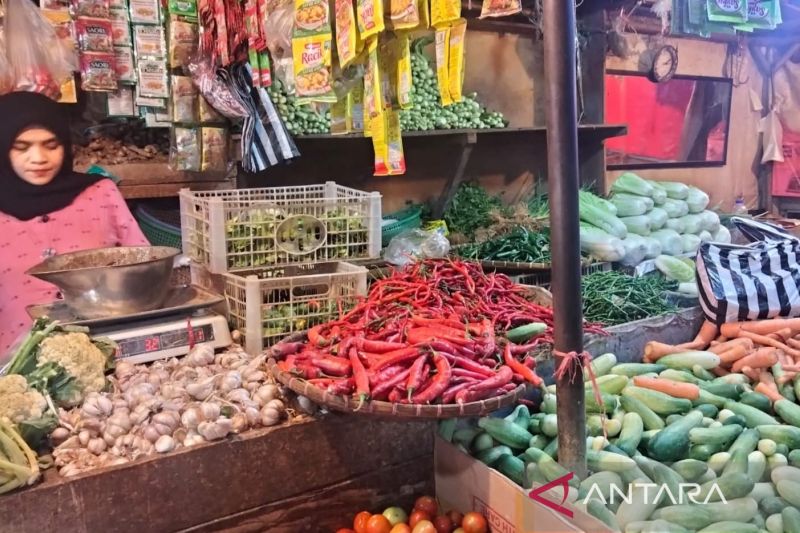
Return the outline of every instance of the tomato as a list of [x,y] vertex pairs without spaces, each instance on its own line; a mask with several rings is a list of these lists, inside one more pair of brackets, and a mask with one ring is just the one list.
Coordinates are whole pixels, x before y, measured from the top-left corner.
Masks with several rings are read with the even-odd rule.
[[366,528],[366,533],[390,533],[392,526],[388,519],[381,514],[375,514],[370,517],[367,523]]
[[383,515],[387,518],[392,526],[402,523],[404,523],[407,521],[408,517],[407,513],[400,507],[390,507],[383,511]]
[[457,527],[462,523],[463,519],[463,514],[457,511],[453,510],[452,510],[446,514],[450,519],[453,525]]
[[422,520],[416,524],[413,529],[411,533],[437,533],[436,529],[432,522],[428,520]]
[[424,520],[431,521],[431,516],[427,513],[423,511],[419,510],[414,510],[411,514],[408,523],[413,529],[417,523]]
[[336,531],[336,533],[355,533],[352,529],[346,528],[341,528]]
[[400,523],[400,524],[395,525],[390,532],[391,533],[412,533],[412,530],[410,526],[404,523]]
[[455,529],[453,533],[465,533],[464,529],[460,527],[456,529]]
[[488,528],[486,519],[479,513],[475,512],[469,512],[464,517],[462,523],[462,527],[466,533],[487,533]]
[[429,496],[420,496],[416,501],[414,506],[414,510],[420,510],[425,512],[431,517],[437,516],[438,512],[438,505],[435,499]]
[[436,517],[434,521],[434,525],[436,529],[437,533],[451,533],[453,527],[453,523],[447,515],[441,515]]
[[355,533],[367,533],[367,528],[366,530],[368,520],[371,518],[372,514],[366,511],[362,511],[355,516],[354,523],[354,527]]

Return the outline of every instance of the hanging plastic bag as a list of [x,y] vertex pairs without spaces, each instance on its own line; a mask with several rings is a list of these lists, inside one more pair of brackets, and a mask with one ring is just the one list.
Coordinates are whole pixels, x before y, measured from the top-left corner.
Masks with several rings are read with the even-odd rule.
[[266,19],[263,23],[263,32],[267,46],[271,54],[275,68],[275,76],[282,82],[290,94],[294,94],[294,81],[292,57],[292,34],[294,26],[295,16],[294,4],[292,0],[280,0],[272,6]]
[[193,82],[207,102],[219,113],[231,119],[243,118],[249,116],[247,111],[225,81],[221,80],[211,63],[211,59],[207,54],[197,53],[189,62],[187,66]]
[[12,91],[14,86],[14,79],[11,72],[10,65],[6,57],[6,52],[4,34],[2,27],[2,24],[0,24],[0,95],[2,95]]
[[54,29],[42,15],[36,5],[28,0],[7,0],[6,5],[5,25],[6,55],[14,77],[14,90],[38,92],[55,99],[59,98],[61,85],[70,78],[78,66],[75,52],[64,45],[64,41],[58,39]]
[[385,260],[391,264],[398,266],[403,266],[418,259],[437,258],[446,257],[450,250],[450,243],[441,229],[430,231],[419,229],[413,229],[404,232],[392,238],[384,253]]

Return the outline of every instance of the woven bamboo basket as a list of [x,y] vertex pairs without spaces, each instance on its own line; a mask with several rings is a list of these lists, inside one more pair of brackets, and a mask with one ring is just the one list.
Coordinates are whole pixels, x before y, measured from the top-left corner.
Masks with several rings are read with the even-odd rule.
[[[296,393],[305,396],[315,403],[337,411],[361,415],[392,418],[418,418],[439,419],[463,417],[482,416],[516,403],[526,393],[526,385],[522,384],[512,391],[500,396],[479,401],[460,404],[435,404],[431,405],[413,404],[399,404],[383,401],[367,401],[359,408],[359,401],[351,397],[332,394],[306,381],[278,368],[277,361],[273,355],[280,343],[265,352],[268,358],[267,366],[277,380]],[[305,333],[299,333],[286,338],[283,342],[295,342],[307,340]]]

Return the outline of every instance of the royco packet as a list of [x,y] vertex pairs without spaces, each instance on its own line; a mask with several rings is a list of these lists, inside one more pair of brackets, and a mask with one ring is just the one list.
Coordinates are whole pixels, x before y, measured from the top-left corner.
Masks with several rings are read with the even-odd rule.
[[360,39],[365,40],[380,33],[385,29],[384,18],[383,0],[356,0],[356,15],[358,26],[358,32]]
[[334,0],[334,15],[336,34],[336,43],[337,55],[340,67],[344,69],[356,58],[357,52],[358,38],[356,28],[356,23],[352,0]]
[[328,4],[326,0],[295,0],[295,23],[293,31],[293,37],[303,37],[319,35],[331,35],[331,29]]
[[115,47],[114,51],[115,61],[115,70],[118,81],[124,83],[136,83],[136,74],[135,70],[133,52],[130,47]]
[[209,127],[203,127],[201,131],[201,158],[200,171],[225,171],[227,166],[228,141],[227,130],[223,128]]
[[126,8],[112,7],[110,11],[111,15],[110,19],[112,27],[112,38],[114,46],[132,46],[132,40],[129,20]]
[[169,98],[168,73],[165,60],[153,60],[140,58],[137,63],[138,85],[140,95],[145,97],[162,98]]
[[435,35],[435,51],[437,78],[440,95],[440,99],[443,106],[447,106],[453,103],[450,93],[449,70],[449,49],[450,27],[446,26],[436,30]]
[[333,90],[330,72],[332,62],[331,51],[331,40],[329,35],[319,35],[310,37],[292,38],[295,88],[298,100],[302,102],[336,102],[336,97]]
[[129,0],[130,18],[132,23],[137,24],[161,24],[161,19],[160,0]]
[[454,102],[461,102],[465,69],[465,42],[467,23],[466,19],[460,19],[451,26],[448,45],[448,84],[450,99]]
[[707,0],[707,5],[708,19],[713,22],[725,22],[741,24],[748,22],[748,4],[747,0]]
[[456,20],[461,17],[461,0],[431,0],[430,11],[431,9],[431,22],[434,27],[438,28],[445,24]]
[[415,29],[420,25],[420,18],[417,0],[387,0],[389,13],[387,27],[393,30]]
[[479,18],[498,17],[509,16],[518,13],[522,11],[521,0],[483,0],[481,11]]

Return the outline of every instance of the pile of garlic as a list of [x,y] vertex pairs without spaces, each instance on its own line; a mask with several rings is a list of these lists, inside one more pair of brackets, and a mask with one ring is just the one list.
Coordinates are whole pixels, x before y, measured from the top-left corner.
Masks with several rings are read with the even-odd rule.
[[263,357],[251,357],[237,347],[216,355],[211,347],[200,345],[184,358],[157,361],[149,365],[136,365],[123,361],[117,363],[112,382],[115,390],[109,393],[90,393],[80,408],[60,412],[61,424],[51,435],[55,448],[53,455],[61,476],[72,476],[98,467],[122,464],[155,452],[164,453],[183,447],[220,439],[256,427],[277,425],[287,414],[284,390],[267,375]]

